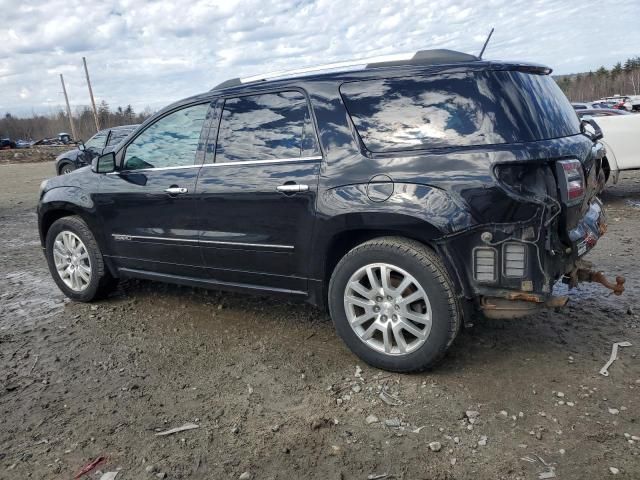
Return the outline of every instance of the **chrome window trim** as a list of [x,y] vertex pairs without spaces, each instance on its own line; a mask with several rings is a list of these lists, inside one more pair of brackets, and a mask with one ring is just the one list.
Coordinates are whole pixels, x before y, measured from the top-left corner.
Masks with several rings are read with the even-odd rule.
[[257,160],[253,160],[233,162],[223,162],[206,164],[202,165],[203,167],[222,166],[247,165],[280,163],[301,161],[299,162],[309,161],[313,161],[322,160],[323,157],[320,155],[315,156],[301,157],[296,157],[276,159]]
[[112,175],[121,173],[126,172],[135,172],[154,171],[173,170],[180,169],[184,169],[199,168],[203,165],[197,165],[176,166],[162,167],[158,167],[139,169],[134,169],[120,170],[115,172],[111,172],[106,175]]
[[170,238],[166,237],[147,236],[120,234],[114,234],[111,236],[116,240],[127,240],[127,241],[139,239],[146,240],[159,240],[179,242],[201,243],[249,247],[273,248],[284,249],[294,249],[294,246],[290,245],[269,244],[253,243],[222,241],[191,239]]
[[320,155],[315,156],[303,157],[295,157],[283,159],[253,160],[247,161],[227,162],[180,166],[158,167],[130,170],[123,170],[107,173],[107,175],[116,175],[120,173],[127,172],[163,171],[168,170],[184,169],[208,167],[221,166],[244,165],[252,165],[265,164],[280,163],[302,161],[318,161],[324,158]]

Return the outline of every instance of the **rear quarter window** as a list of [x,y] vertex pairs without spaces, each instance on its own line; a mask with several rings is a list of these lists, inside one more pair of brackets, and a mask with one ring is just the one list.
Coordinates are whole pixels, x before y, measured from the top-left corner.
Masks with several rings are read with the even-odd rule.
[[549,76],[507,71],[487,71],[369,80],[345,83],[340,88],[344,103],[365,146],[372,152],[381,152],[523,142],[562,137],[579,133],[579,120],[568,100]]

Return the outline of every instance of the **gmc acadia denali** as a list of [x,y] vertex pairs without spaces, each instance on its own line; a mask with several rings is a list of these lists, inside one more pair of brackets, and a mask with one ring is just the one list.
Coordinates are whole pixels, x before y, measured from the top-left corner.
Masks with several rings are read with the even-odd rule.
[[464,320],[479,311],[493,318],[514,318],[547,306],[563,306],[567,298],[552,296],[554,282],[598,281],[621,294],[623,278],[612,284],[580,258],[593,247],[606,228],[599,199],[608,166],[598,131],[581,122],[543,65],[480,60],[475,56],[447,50],[432,50],[370,62],[364,61],[230,80],[208,92],[177,102],[148,119],[112,151],[93,160],[92,166],[43,182],[38,210],[40,238],[50,270],[59,288],[71,299],[88,302],[106,294],[118,278],[132,277],[204,287],[293,296],[328,308],[338,333],[353,352],[371,365],[394,371],[416,371],[432,366],[450,347]]

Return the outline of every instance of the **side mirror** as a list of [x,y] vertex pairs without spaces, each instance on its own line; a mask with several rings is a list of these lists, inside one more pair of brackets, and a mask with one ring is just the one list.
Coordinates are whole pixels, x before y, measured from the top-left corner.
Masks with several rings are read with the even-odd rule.
[[91,167],[92,171],[96,173],[109,173],[115,171],[116,167],[115,152],[108,152],[93,159]]
[[86,148],[83,142],[82,141],[78,141],[80,142],[77,142],[77,148],[81,151],[85,151]]

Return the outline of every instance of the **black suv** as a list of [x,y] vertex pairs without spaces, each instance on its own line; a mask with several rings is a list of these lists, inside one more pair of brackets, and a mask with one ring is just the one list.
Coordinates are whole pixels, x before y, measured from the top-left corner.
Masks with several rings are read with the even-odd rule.
[[53,279],[69,298],[87,302],[105,294],[118,278],[132,277],[253,293],[283,294],[328,307],[338,333],[356,354],[372,365],[395,371],[414,371],[433,365],[454,341],[464,319],[480,310],[491,317],[514,317],[566,301],[552,296],[552,287],[561,276],[571,283],[592,278],[581,259],[606,229],[598,193],[604,185],[604,151],[595,134],[583,125],[545,67],[531,64],[486,61],[465,53],[437,50],[375,63],[355,63],[341,69],[310,69],[227,81],[206,93],[173,104],[152,117],[114,151],[96,158],[91,168],[48,180],[42,187],[38,211],[41,240]]
[[115,147],[126,138],[128,134],[135,130],[139,125],[125,125],[102,130],[98,132],[83,144],[81,143],[78,148],[60,154],[56,159],[55,163],[56,173],[60,175],[68,174],[77,169],[90,164],[94,158]]

